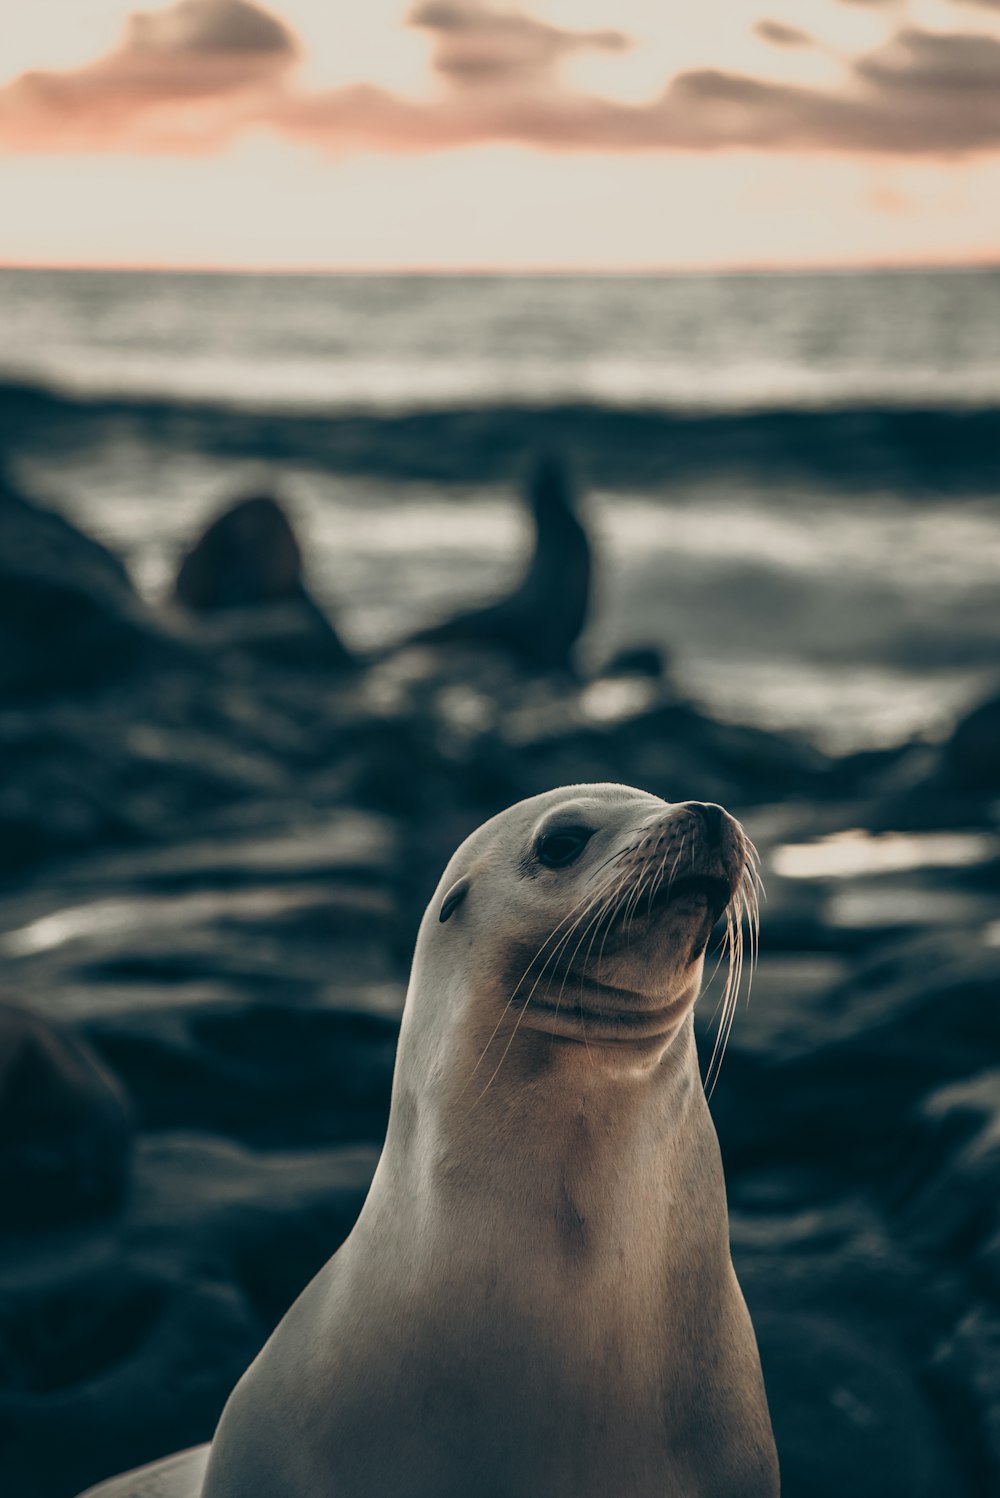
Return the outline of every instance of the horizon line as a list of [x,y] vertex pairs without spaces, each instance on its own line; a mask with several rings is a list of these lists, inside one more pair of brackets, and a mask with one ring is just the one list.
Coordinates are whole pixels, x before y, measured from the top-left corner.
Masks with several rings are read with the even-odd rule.
[[880,259],[834,262],[725,262],[701,264],[543,265],[488,265],[446,266],[421,264],[392,266],[309,264],[260,265],[220,262],[163,262],[96,260],[90,261],[0,258],[0,271],[53,272],[111,274],[143,274],[350,277],[474,278],[649,277],[716,275],[830,275],[864,273],[935,273],[1000,270],[1000,250],[981,257],[958,259]]

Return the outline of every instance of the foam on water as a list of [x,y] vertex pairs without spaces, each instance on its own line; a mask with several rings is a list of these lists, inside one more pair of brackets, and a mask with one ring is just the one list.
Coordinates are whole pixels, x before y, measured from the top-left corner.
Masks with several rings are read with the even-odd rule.
[[314,407],[412,410],[441,404],[548,399],[720,409],[880,402],[989,403],[1000,392],[1000,355],[994,334],[1000,312],[1000,273],[993,271],[772,275],[373,277],[26,271],[0,270],[0,296],[6,327],[0,374],[76,391],[197,397],[281,409]]

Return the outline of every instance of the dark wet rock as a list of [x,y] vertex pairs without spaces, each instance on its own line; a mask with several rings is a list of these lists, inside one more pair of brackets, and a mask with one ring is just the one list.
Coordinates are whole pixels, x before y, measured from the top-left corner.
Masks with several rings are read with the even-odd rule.
[[111,1210],[121,1199],[128,1177],[132,1140],[132,1115],[122,1086],[88,1045],[75,1035],[16,1005],[0,1002],[0,1230],[63,1225]]
[[937,1256],[952,1261],[959,1258],[973,1265],[984,1252],[989,1256],[1000,1231],[1000,1068],[994,1068],[931,1092],[922,1100],[913,1122],[910,1171],[900,1184],[905,1203],[902,1210],[909,1238]]
[[947,1324],[950,1303],[930,1286],[922,1263],[894,1238],[885,1219],[870,1205],[811,1167],[765,1167],[736,1178],[732,1216],[733,1257],[756,1327],[782,1469],[782,1493],[811,1498],[854,1492],[876,1495],[957,1494],[965,1492],[951,1446],[951,1427],[938,1411],[927,1373],[936,1328]]
[[974,1495],[1000,1492],[1000,1311],[995,1297],[990,1303],[980,1302],[964,1309],[953,1330],[942,1342],[935,1355],[932,1371],[944,1407],[958,1436],[969,1492]]
[[959,933],[941,932],[912,938],[860,959],[845,981],[804,1004],[800,1017],[786,1007],[769,1017],[760,986],[754,1002],[733,1028],[722,1078],[712,1103],[728,1160],[735,1170],[765,1159],[849,1160],[857,1178],[895,1167],[907,1140],[913,1112],[922,1096],[945,1078],[958,1078],[977,1070],[995,1042],[995,995],[1000,978],[1000,952]]
[[135,1096],[140,1125],[145,1129],[192,1128],[209,1130],[267,1147],[350,1140],[381,1143],[387,1118],[399,1017],[383,1011],[363,1012],[364,992],[357,991],[355,1010],[234,1000],[96,1018],[83,1027],[92,1045],[124,1078]]
[[[738,1070],[741,1061],[753,1058],[763,1065],[776,1064],[781,1060],[811,1052],[810,1032],[826,1015],[832,994],[845,985],[853,971],[849,958],[837,953],[818,951],[774,951],[770,941],[754,972],[751,993],[735,1018],[728,1045],[724,1071],[718,1085],[720,1098],[724,1095],[730,1062]],[[721,972],[699,1000],[694,1019],[700,1052],[704,1055],[713,1042],[717,1021],[715,998],[724,976]]]
[[[233,1383],[262,1345],[259,1325],[239,1293],[224,1284],[157,1280],[118,1263],[109,1276],[66,1283],[21,1303],[19,1319],[3,1326],[0,1336],[43,1342],[48,1356],[27,1388],[0,1387],[0,1445],[4,1453],[4,1492],[11,1498],[70,1498],[107,1475],[110,1452],[121,1471],[165,1452],[209,1438]],[[48,1367],[57,1381],[53,1388],[37,1379]],[[111,1359],[88,1363],[87,1351]]]
[[641,786],[669,800],[697,798],[733,806],[794,793],[814,784],[824,765],[824,757],[806,745],[764,730],[716,721],[688,703],[677,701],[671,693],[606,716],[595,697],[596,682],[581,698],[573,715],[564,712],[562,722],[553,709],[536,725],[525,724],[518,747],[532,768],[532,790],[575,781],[619,779]]
[[240,828],[221,828],[210,838],[192,838],[171,846],[104,858],[100,864],[102,880],[159,888],[182,889],[211,881],[216,887],[319,877],[361,883],[392,876],[399,856],[398,828],[390,819],[345,806],[300,824],[286,821],[276,827],[247,828],[245,817]]
[[1000,696],[994,696],[979,705],[958,723],[944,750],[944,767],[948,776],[959,790],[973,793],[994,792],[1000,790]]
[[135,1191],[113,1226],[61,1240],[31,1236],[0,1246],[0,1446],[4,1453],[4,1492],[14,1498],[70,1498],[92,1481],[209,1437],[228,1393],[286,1307],[347,1235],[367,1191],[377,1156],[371,1148],[258,1156],[204,1136],[168,1136],[139,1145]]
[[844,1308],[833,1303],[825,1313],[789,1314],[757,1312],[755,1322],[781,1469],[783,1498],[842,1498],[846,1492],[857,1498],[941,1498],[962,1493],[961,1479],[941,1433],[936,1430],[931,1404],[918,1386],[900,1350],[845,1320]]
[[175,600],[192,613],[216,618],[210,638],[215,648],[235,647],[275,666],[342,671],[354,663],[328,615],[314,602],[305,585],[301,550],[284,507],[269,495],[252,495],[235,502],[214,518],[182,561],[175,582]]
[[601,668],[599,675],[603,677],[630,676],[646,677],[654,679],[664,678],[668,671],[668,662],[662,647],[658,645],[631,646],[618,652]]
[[206,626],[206,640],[214,651],[247,655],[262,665],[293,672],[312,671],[327,673],[342,672],[354,664],[328,615],[305,593],[300,598],[254,607],[243,607],[222,612]]
[[0,476],[0,700],[34,702],[53,693],[77,693],[120,679],[139,668],[161,665],[183,653],[182,641],[168,633],[136,596],[123,564],[100,544],[80,532],[62,516],[20,497]]
[[269,495],[252,495],[231,503],[211,521],[181,562],[175,582],[175,597],[194,613],[206,613],[297,599],[302,587],[302,559],[300,547],[283,507]]
[[994,1068],[931,1093],[922,1103],[914,1120],[905,1171],[900,1182],[897,1215],[899,1231],[928,1259],[937,1277],[952,1286],[953,1320],[935,1348],[930,1367],[940,1402],[955,1432],[960,1434],[971,1493],[1000,1491],[1000,1163],[1000,1070]]
[[109,845],[156,841],[184,829],[194,831],[198,821],[228,801],[280,796],[294,785],[287,767],[271,752],[212,722],[211,715],[179,726],[168,720],[169,683],[164,681],[164,699],[157,701],[153,678],[112,701],[102,694],[85,702],[53,702],[34,712],[0,711],[0,756],[5,770],[0,790],[0,865],[17,867],[56,854]]
[[[845,1491],[887,1498],[962,1493],[959,1477],[922,1372],[934,1326],[948,1315],[928,1291],[921,1264],[895,1241],[880,1213],[854,1195],[844,1195],[815,1169],[769,1167],[734,1178],[732,1221],[733,1258],[755,1323],[782,1472],[782,1492],[795,1498],[839,1498]],[[914,1318],[913,1305],[919,1295],[923,1314]]]
[[512,659],[525,672],[572,670],[574,647],[587,619],[591,574],[591,550],[586,531],[580,519],[568,474],[562,462],[550,456],[539,459],[529,479],[526,496],[534,528],[533,551],[522,579],[508,595],[494,603],[465,612],[415,634],[408,643],[444,645],[482,646]]

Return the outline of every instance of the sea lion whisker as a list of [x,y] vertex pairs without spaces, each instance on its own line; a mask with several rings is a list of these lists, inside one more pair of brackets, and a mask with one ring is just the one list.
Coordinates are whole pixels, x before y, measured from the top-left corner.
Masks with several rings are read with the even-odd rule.
[[610,864],[620,862],[632,853],[638,845],[633,844],[624,848],[618,849],[601,862],[588,876],[586,882],[590,883],[600,872]]
[[712,1052],[706,1074],[706,1093],[710,1099],[717,1076],[717,1065],[733,981],[735,956],[735,936],[733,912],[731,904],[726,910],[726,930],[725,937],[728,956],[728,969],[721,1002],[721,1012]]
[[[591,931],[590,943],[587,960],[589,962],[590,954],[602,921],[606,912],[603,907],[599,907],[588,920],[577,945],[565,968],[555,1006],[557,1018],[559,1012],[566,983],[588,931]],[[583,1007],[581,1002],[581,1031],[586,1048],[590,1057],[590,1048],[582,1012]],[[581,1000],[583,996],[584,975],[580,973]]]
[[651,872],[647,869],[641,869],[635,884],[626,899],[624,904],[627,933],[631,938],[632,923],[640,902],[642,893],[648,879],[652,877]]
[[741,985],[744,963],[743,928],[741,923],[737,928],[737,939],[738,947],[737,951],[736,974],[719,1060],[716,1077],[720,1074],[736,1014],[738,1005],[739,989]]
[[666,850],[661,856],[659,868],[655,877],[652,889],[650,895],[650,910],[652,907],[652,902],[656,897],[666,875],[669,856],[669,850]]
[[[600,895],[598,896],[588,906],[575,923],[566,940],[560,943],[556,958],[564,953],[574,935],[584,926],[580,939],[564,969],[557,1002],[558,1007],[568,977],[580,947],[592,925],[599,925],[604,913]],[[546,992],[547,997],[551,989],[551,983]]]
[[714,1073],[708,1095],[712,1095],[720,1073],[735,1017],[744,964],[743,917],[747,916],[751,947],[751,966],[748,978],[747,999],[752,982],[755,948],[749,911],[744,908],[742,891],[738,891],[735,903],[737,911],[733,924],[735,935],[735,964],[731,972],[732,981],[727,986],[727,1001],[716,1042],[717,1058],[713,1051]]
[[[711,974],[704,986],[704,991],[707,992],[716,978],[722,963],[728,951],[727,936],[727,931],[724,931],[719,941],[718,954],[715,965]],[[724,989],[711,1016],[713,1023],[718,1013],[724,994]]]
[[670,875],[668,882],[668,893],[672,887],[682,860],[687,840],[687,831],[685,830],[682,834],[679,848],[674,860]]
[[[466,1091],[478,1071],[514,1002],[518,992],[549,943],[554,940],[561,927],[568,921],[572,921],[575,914],[584,906],[588,907],[594,896],[585,894],[558,923],[544,940],[529,962],[510,995],[485,1046],[470,1073],[461,1095]],[[562,944],[561,939],[555,950],[545,962],[531,992],[533,993],[551,958],[557,954]],[[569,936],[575,928],[575,922],[570,928]]]
[[[473,1106],[477,1104],[488,1091],[503,1064],[519,1028],[523,1016],[548,967],[556,961],[588,912],[602,897],[605,891],[614,881],[613,874],[601,888],[580,900],[570,913],[581,912],[545,960],[524,1002],[496,1067]],[[473,1077],[478,1070],[510,1009],[522,984],[544,949],[569,917],[564,917],[546,939],[511,993],[498,1021],[463,1090],[463,1095]]]
[[[531,989],[525,1002],[519,1010],[512,1029],[496,1067],[472,1106],[476,1106],[485,1096],[499,1073],[509,1052],[528,1006],[547,967],[572,934],[572,930],[560,943],[555,952],[548,958]],[[504,1009],[504,1016],[509,1012],[514,996],[512,995]]]
[[644,891],[651,886],[656,872],[648,868],[641,871],[631,898],[628,919],[630,933],[632,922],[637,915]]

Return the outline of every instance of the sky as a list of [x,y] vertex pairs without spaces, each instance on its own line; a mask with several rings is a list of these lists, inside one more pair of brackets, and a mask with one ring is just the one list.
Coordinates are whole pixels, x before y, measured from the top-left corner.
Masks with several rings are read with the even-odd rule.
[[0,7],[0,264],[386,270],[629,270],[1000,262],[1000,0],[635,0],[526,0],[522,7],[486,0],[323,0],[177,0],[138,11],[125,0],[34,0]]

